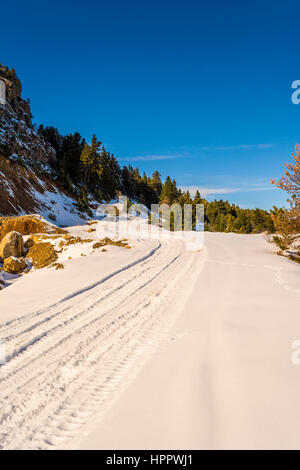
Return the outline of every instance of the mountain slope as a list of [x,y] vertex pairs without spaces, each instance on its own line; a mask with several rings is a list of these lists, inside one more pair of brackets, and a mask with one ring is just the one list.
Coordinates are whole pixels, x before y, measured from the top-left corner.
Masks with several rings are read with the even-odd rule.
[[70,225],[84,222],[86,217],[83,213],[79,212],[76,206],[76,200],[69,195],[64,191],[44,172],[44,174],[38,174],[33,167],[15,161],[4,157],[0,155],[0,216],[8,216],[21,215],[31,213],[39,213],[49,220],[55,221],[59,225]]

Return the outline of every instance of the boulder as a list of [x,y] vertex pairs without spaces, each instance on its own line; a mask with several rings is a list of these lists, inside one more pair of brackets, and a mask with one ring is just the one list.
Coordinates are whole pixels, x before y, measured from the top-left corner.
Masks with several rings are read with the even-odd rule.
[[34,268],[39,269],[47,266],[57,261],[58,257],[56,252],[53,246],[50,242],[42,243],[44,242],[40,242],[33,245],[29,250],[27,257],[31,258]]
[[18,232],[14,231],[11,232],[7,233],[3,238],[0,243],[0,258],[6,259],[12,256],[15,257],[21,257],[24,251],[24,244],[22,235]]
[[28,238],[25,243],[24,246],[26,249],[30,249],[36,242],[34,240],[32,236]]
[[5,271],[12,274],[17,274],[24,270],[27,266],[27,264],[24,258],[17,258],[12,256],[10,257],[5,259],[3,267],[4,271]]

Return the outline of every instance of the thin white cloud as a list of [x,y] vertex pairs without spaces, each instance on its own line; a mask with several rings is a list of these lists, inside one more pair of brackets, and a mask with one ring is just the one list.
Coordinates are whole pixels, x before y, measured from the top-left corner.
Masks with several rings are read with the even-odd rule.
[[146,161],[155,161],[170,160],[184,158],[185,158],[189,157],[185,154],[174,154],[166,155],[168,154],[156,155],[154,154],[152,155],[139,156],[135,157],[121,158],[118,160],[127,161],[141,161],[139,162]]
[[202,196],[221,195],[229,194],[234,193],[240,192],[263,191],[267,191],[277,189],[270,184],[269,185],[263,186],[253,187],[249,186],[239,187],[205,187],[193,185],[187,186],[181,186],[180,188],[184,191],[189,191],[192,196],[194,196],[197,190],[199,191]]
[[262,191],[275,190],[279,188],[277,188],[273,185],[270,184],[269,186],[265,187],[259,187],[258,185],[258,187],[242,189],[241,188],[241,192],[242,190],[247,191]]
[[124,157],[117,159],[123,161],[141,162],[170,160],[179,159],[193,158],[200,151],[227,151],[231,150],[254,149],[266,149],[271,148],[275,145],[266,143],[264,144],[248,144],[228,146],[204,146],[199,149],[189,150],[183,150],[182,152],[178,152],[167,154],[151,154],[142,156]]
[[266,149],[271,148],[275,145],[274,144],[267,143],[263,144],[246,144],[227,146],[205,146],[201,148],[203,150],[208,151],[206,150],[213,151],[225,151],[232,150],[253,149]]
[[189,191],[192,196],[194,196],[197,190],[199,191],[202,196],[212,195],[217,194],[227,194],[236,192],[240,191],[240,188],[231,188],[227,187],[219,188],[210,187],[192,186],[181,186],[180,188],[184,191]]

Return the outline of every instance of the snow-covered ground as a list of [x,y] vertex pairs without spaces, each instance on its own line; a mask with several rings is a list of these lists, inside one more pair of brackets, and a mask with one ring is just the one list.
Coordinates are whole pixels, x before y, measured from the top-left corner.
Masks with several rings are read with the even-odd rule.
[[[6,349],[6,363],[0,367],[0,447],[4,449],[109,448],[113,449],[152,448],[166,449],[295,447],[300,448],[300,407],[299,403],[300,369],[291,362],[291,343],[300,336],[300,266],[273,254],[271,247],[261,235],[205,234],[205,244],[191,249],[179,235],[173,240],[156,230],[152,237],[146,237],[147,223],[142,221],[139,229],[132,218],[128,234],[126,222],[120,224],[116,235],[114,222],[97,222],[94,232],[84,232],[88,226],[67,229],[73,234],[93,238],[127,236],[131,250],[111,245],[106,252],[92,250],[89,244],[75,248],[71,259],[62,252],[59,261],[65,265],[65,270],[42,269],[28,274],[1,293],[0,338]],[[85,257],[78,250],[87,249]]]

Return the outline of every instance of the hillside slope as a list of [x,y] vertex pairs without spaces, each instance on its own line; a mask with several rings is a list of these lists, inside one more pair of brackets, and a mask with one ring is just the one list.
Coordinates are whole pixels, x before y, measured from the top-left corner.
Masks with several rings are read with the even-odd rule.
[[54,221],[59,225],[70,225],[82,223],[87,217],[76,208],[76,200],[69,195],[59,187],[55,183],[49,176],[38,174],[33,167],[8,159],[0,155],[0,216],[10,216],[37,213],[43,215],[45,219]]

